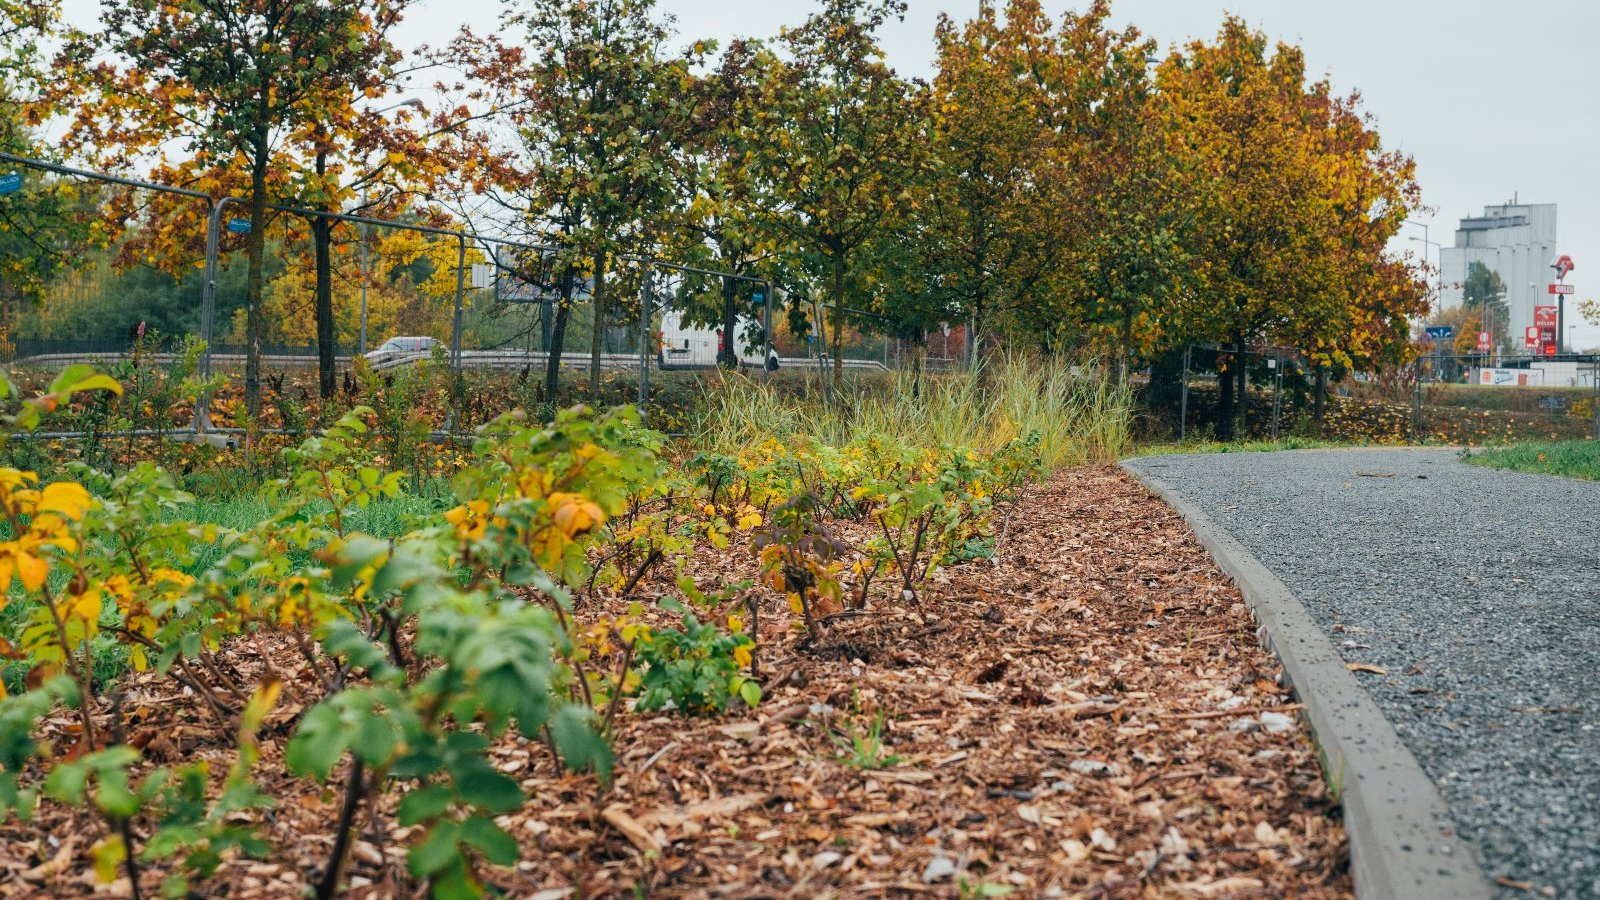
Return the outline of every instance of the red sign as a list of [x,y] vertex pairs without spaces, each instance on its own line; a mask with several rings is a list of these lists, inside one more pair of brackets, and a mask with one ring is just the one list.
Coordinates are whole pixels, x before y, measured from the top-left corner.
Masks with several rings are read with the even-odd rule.
[[1556,270],[1558,279],[1564,279],[1575,267],[1569,255],[1560,255],[1551,266]]
[[1554,342],[1551,342],[1544,344],[1544,355],[1549,356],[1553,356],[1557,355],[1557,346]]
[[1575,285],[1556,283],[1547,284],[1547,293],[1554,295],[1568,295],[1575,294]]
[[1525,346],[1528,348],[1533,348],[1539,345],[1540,329],[1534,326],[1530,326],[1525,329]]
[[1491,346],[1491,338],[1489,332],[1481,331],[1477,333],[1477,350],[1480,352],[1487,352]]
[[1553,329],[1557,326],[1558,318],[1558,307],[1549,305],[1536,305],[1534,309],[1534,324],[1542,329],[1547,327]]

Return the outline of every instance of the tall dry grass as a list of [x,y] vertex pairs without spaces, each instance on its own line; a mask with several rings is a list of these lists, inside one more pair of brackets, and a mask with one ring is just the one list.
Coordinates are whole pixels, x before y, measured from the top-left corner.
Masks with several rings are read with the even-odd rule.
[[974,371],[943,374],[896,372],[886,381],[854,380],[829,403],[817,384],[772,386],[734,374],[708,385],[693,438],[702,449],[729,452],[773,436],[782,441],[842,447],[873,439],[913,446],[948,446],[993,451],[1015,438],[1039,431],[1045,463],[1052,468],[1116,460],[1129,447],[1133,400],[1128,386],[1103,373],[1095,364],[1009,353]]

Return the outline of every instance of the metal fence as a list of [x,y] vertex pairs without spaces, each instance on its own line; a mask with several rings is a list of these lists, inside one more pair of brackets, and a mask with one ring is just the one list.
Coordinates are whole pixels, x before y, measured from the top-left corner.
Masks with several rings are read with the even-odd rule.
[[1184,348],[1176,409],[1179,440],[1188,439],[1196,430],[1217,429],[1218,354],[1227,356],[1227,374],[1235,377],[1241,366],[1247,373],[1245,392],[1233,399],[1239,436],[1277,439],[1287,433],[1323,434],[1380,441],[1402,440],[1419,443],[1480,445],[1530,439],[1563,440],[1600,437],[1600,355],[1576,354],[1554,357],[1490,357],[1486,355],[1426,354],[1412,363],[1372,373],[1330,372],[1321,422],[1312,420],[1316,372],[1287,348],[1259,347],[1245,349],[1197,344]]
[[[335,362],[346,372],[359,355],[375,370],[397,370],[442,356],[457,375],[468,369],[543,369],[563,329],[561,365],[567,369],[588,366],[595,350],[602,368],[637,370],[640,406],[649,404],[651,370],[713,366],[729,338],[707,322],[703,292],[734,284],[742,298],[734,342],[741,365],[824,366],[828,361],[818,342],[785,333],[773,284],[759,274],[719,271],[652,257],[620,255],[606,282],[608,315],[596,322],[593,279],[561,272],[562,247],[408,221],[273,204],[265,226],[261,305],[261,375],[277,384],[317,367],[317,225],[324,222]],[[76,185],[90,216],[121,228],[95,246],[65,246],[59,252],[79,257],[44,284],[40,303],[20,316],[0,356],[14,367],[54,368],[80,361],[106,365],[135,356],[159,364],[182,358],[186,339],[202,342],[194,377],[208,384],[218,375],[234,382],[245,361],[248,218],[244,201],[2,153],[0,160],[28,173],[23,190],[35,179]],[[850,367],[884,369],[902,357],[896,341],[865,334],[842,355]],[[209,387],[198,399],[187,433],[233,431],[213,414],[215,397]]]

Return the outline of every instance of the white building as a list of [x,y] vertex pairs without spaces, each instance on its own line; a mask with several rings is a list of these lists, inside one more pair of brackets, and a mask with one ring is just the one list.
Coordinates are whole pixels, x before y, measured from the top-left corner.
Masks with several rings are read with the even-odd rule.
[[1521,350],[1525,329],[1533,325],[1534,306],[1553,304],[1555,299],[1547,294],[1546,285],[1552,280],[1551,261],[1556,256],[1557,204],[1522,204],[1514,202],[1485,207],[1483,216],[1460,219],[1453,246],[1441,247],[1441,308],[1450,308],[1463,304],[1463,286],[1470,263],[1480,262],[1499,275],[1506,288],[1506,303],[1511,317],[1507,331],[1514,353]]

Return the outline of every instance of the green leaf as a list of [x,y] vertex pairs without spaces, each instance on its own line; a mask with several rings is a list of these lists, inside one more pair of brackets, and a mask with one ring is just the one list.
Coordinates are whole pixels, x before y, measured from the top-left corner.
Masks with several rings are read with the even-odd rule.
[[49,393],[57,395],[63,402],[70,398],[71,394],[78,391],[95,390],[108,390],[120,395],[122,391],[120,384],[110,376],[96,373],[91,365],[85,364],[75,364],[67,367],[54,379],[48,389]]
[[351,747],[356,756],[369,766],[378,766],[387,763],[393,754],[399,740],[392,722],[382,715],[374,712],[364,717],[356,727]]
[[747,679],[739,687],[739,695],[747,704],[752,709],[758,706],[762,698],[762,691],[760,685],[753,680]]
[[85,794],[89,767],[80,759],[76,762],[59,765],[46,777],[43,788],[46,795],[60,802],[73,806],[82,804]]
[[551,719],[550,724],[551,734],[558,751],[568,766],[576,770],[593,769],[603,781],[609,781],[613,763],[612,749],[592,726],[592,712],[585,707],[568,705],[559,709]]
[[450,807],[451,793],[444,785],[432,784],[406,793],[402,798],[398,807],[398,821],[403,826],[410,826],[439,817]]
[[295,734],[286,747],[284,757],[286,767],[294,774],[310,774],[324,782],[351,740],[351,732],[345,728],[339,711],[331,700],[326,700],[313,707],[305,714]]
[[462,823],[462,837],[465,843],[478,849],[487,861],[496,865],[508,866],[516,863],[519,854],[516,841],[508,834],[487,818],[475,815],[468,818]]
[[438,823],[429,831],[424,839],[408,852],[407,867],[416,878],[427,878],[462,860],[458,845],[460,841],[460,824],[447,820]]
[[128,786],[126,769],[117,769],[101,770],[98,774],[98,787],[95,798],[96,805],[111,818],[122,820],[132,818],[139,810],[139,802]]
[[456,782],[456,790],[463,801],[490,812],[503,813],[518,809],[526,798],[516,781],[486,765],[470,767]]
[[469,877],[464,859],[458,857],[457,861],[431,879],[429,886],[430,900],[478,900],[482,895],[482,889]]

